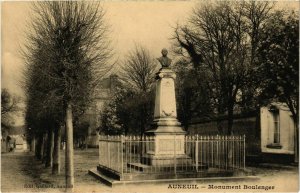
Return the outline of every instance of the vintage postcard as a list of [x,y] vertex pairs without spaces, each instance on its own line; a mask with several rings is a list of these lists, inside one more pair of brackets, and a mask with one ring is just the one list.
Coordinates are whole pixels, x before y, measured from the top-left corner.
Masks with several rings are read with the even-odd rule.
[[299,192],[299,1],[197,1],[191,0],[133,1],[1,1],[1,192],[193,192]]

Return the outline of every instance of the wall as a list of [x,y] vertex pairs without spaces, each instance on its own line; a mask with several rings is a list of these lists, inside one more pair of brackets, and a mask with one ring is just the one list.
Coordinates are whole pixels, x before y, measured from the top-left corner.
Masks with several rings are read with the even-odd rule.
[[[245,135],[246,137],[246,151],[247,155],[258,154],[260,153],[260,141],[259,120],[254,115],[250,117],[234,119],[233,126],[233,131],[234,135]],[[217,121],[213,121],[209,122],[205,122],[191,123],[188,129],[187,133],[189,134],[210,135],[215,135],[220,134],[220,133],[217,128]],[[227,128],[227,120],[222,120],[221,124],[223,128]]]

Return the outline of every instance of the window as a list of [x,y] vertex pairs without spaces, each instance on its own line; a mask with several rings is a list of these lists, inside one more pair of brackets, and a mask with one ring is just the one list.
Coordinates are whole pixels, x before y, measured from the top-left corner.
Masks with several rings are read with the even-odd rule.
[[280,124],[279,113],[279,109],[275,106],[271,106],[269,109],[269,110],[272,115],[271,124],[270,122],[272,129],[273,127],[273,138],[271,146],[272,146],[276,145],[275,146],[280,144]]
[[273,111],[274,128],[274,143],[280,143],[280,132],[279,117],[279,111],[275,111],[274,113]]

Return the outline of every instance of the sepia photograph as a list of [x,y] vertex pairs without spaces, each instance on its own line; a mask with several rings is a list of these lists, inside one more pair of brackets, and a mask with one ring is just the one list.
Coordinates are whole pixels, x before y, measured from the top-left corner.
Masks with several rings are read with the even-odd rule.
[[161,0],[71,1],[12,1],[1,1],[1,188],[1,192],[33,192],[120,193],[238,192],[299,192],[299,9],[299,1],[211,0],[206,1],[188,0]]

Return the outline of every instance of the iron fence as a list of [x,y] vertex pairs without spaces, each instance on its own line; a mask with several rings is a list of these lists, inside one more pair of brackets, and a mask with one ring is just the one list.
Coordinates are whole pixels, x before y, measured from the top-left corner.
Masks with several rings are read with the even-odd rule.
[[[121,176],[124,174],[133,173],[172,173],[178,174],[183,172],[188,173],[203,172],[211,170],[220,171],[231,171],[245,168],[245,136],[203,136],[193,135],[193,136],[184,136],[184,152],[179,154],[176,150],[178,143],[178,139],[174,137],[174,146],[173,151],[160,157],[160,156],[155,155],[155,147],[157,143],[154,136],[100,136],[99,145],[99,166],[107,169],[108,170]],[[155,158],[156,163],[152,160]]]

